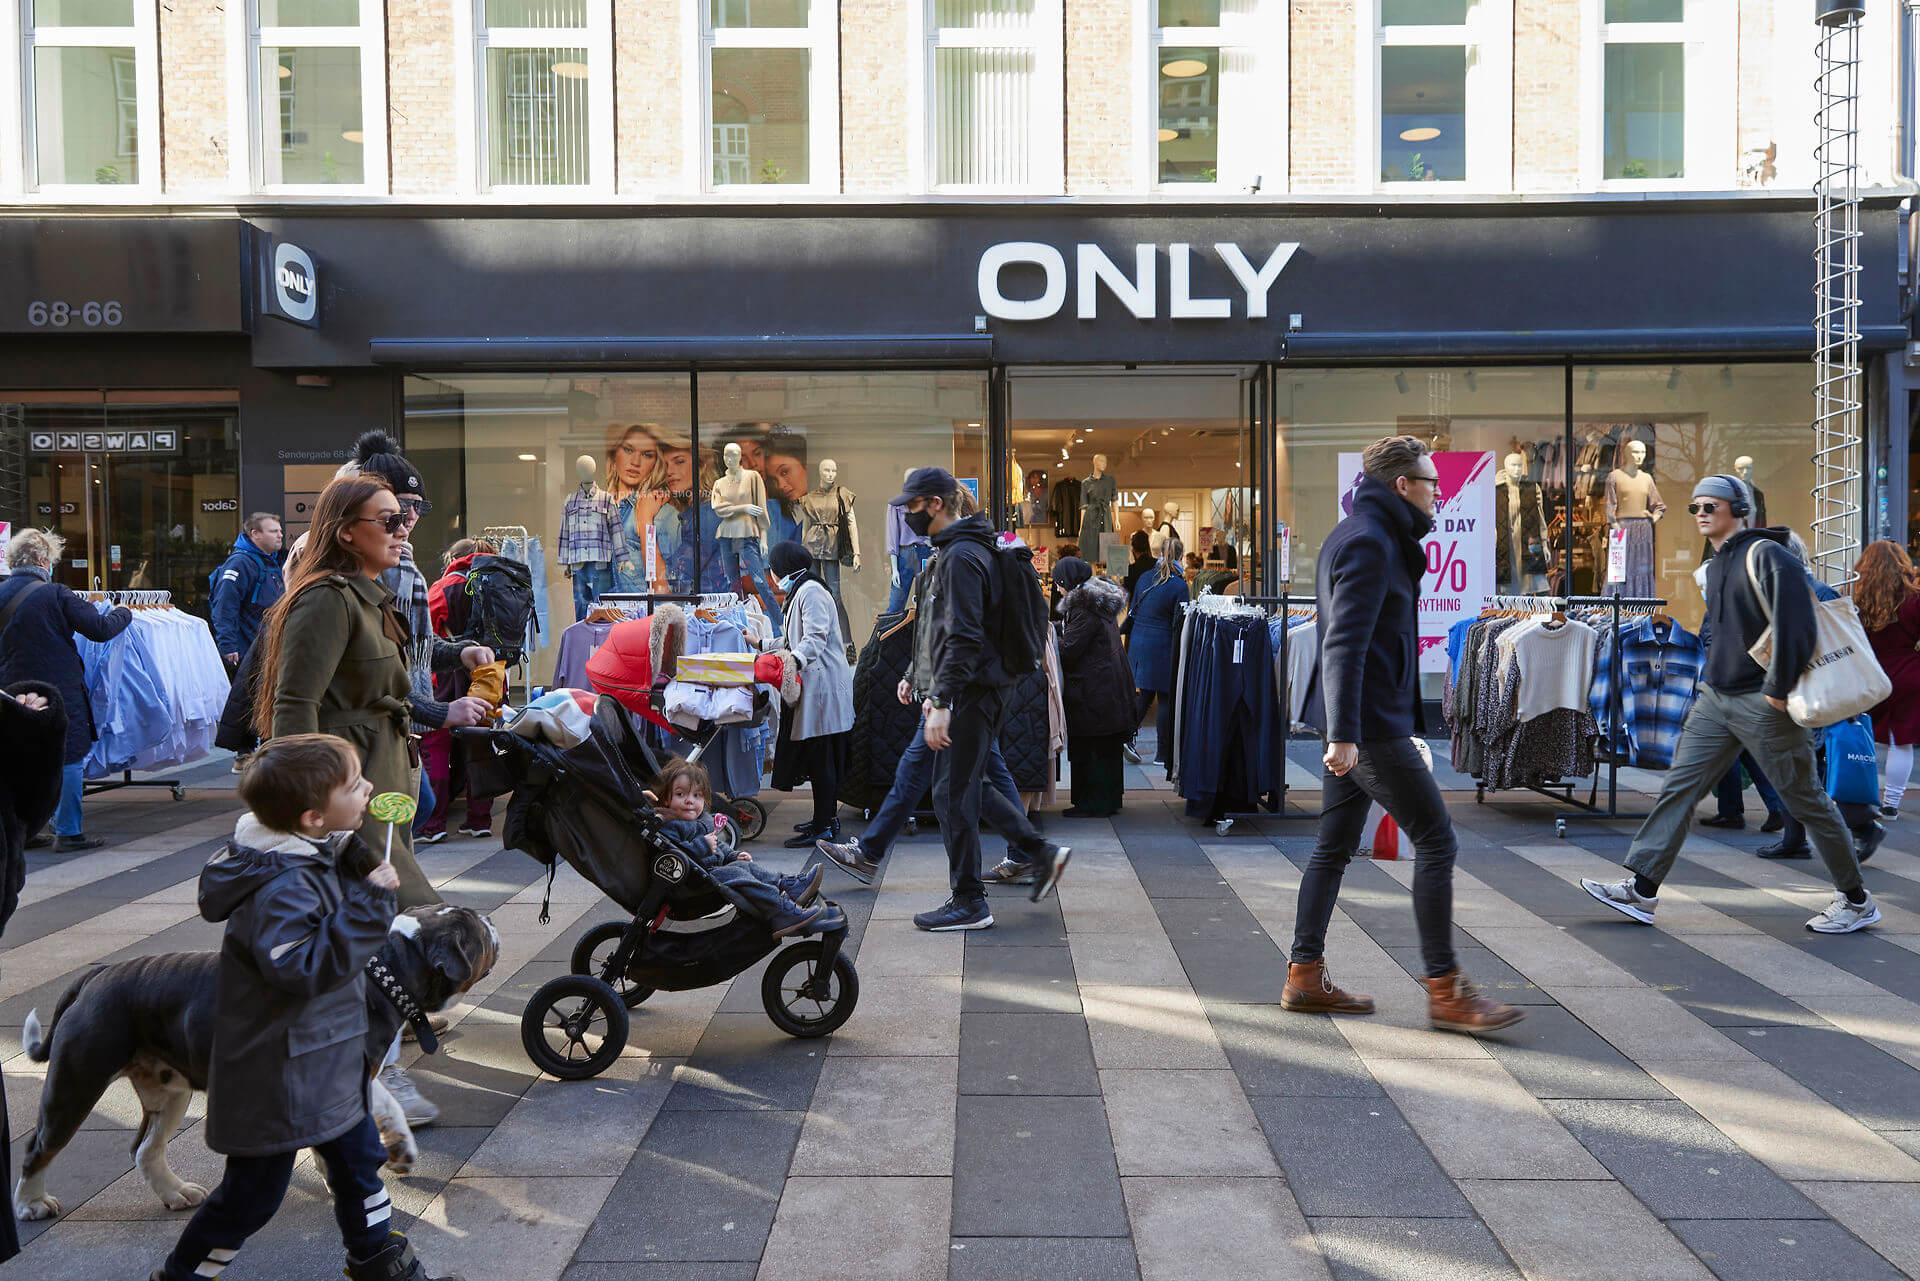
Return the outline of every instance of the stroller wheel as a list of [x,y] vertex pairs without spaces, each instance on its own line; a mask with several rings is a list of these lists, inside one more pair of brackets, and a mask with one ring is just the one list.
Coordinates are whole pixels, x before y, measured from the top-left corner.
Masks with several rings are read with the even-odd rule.
[[823,949],[821,942],[809,941],[789,947],[775,955],[762,980],[763,1005],[771,1021],[781,1030],[794,1037],[811,1038],[827,1035],[842,1026],[852,1014],[859,996],[858,978],[853,963],[844,953],[836,954],[830,975],[817,974]]
[[576,944],[572,954],[570,968],[572,974],[596,977],[613,989],[628,1009],[638,1008],[654,993],[654,989],[635,984],[623,974],[608,976],[605,971],[627,927],[626,922],[610,921],[594,926],[584,934]]
[[751,797],[732,798],[724,808],[740,832],[740,838],[745,841],[754,840],[764,833],[769,818],[767,808],[756,799]]
[[580,1080],[596,1076],[617,1060],[625,1046],[630,1028],[627,1008],[610,986],[595,977],[569,974],[543,984],[529,1003],[522,1017],[523,1047],[536,1068],[560,1080]]

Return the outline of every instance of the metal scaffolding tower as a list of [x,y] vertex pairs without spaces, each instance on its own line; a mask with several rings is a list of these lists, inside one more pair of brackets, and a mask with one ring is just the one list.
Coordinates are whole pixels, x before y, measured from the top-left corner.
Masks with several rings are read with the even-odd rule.
[[1849,582],[1860,551],[1863,409],[1859,319],[1860,299],[1858,156],[1859,35],[1865,0],[1818,0],[1817,9],[1816,147],[1815,464],[1813,546],[1816,574],[1834,587]]

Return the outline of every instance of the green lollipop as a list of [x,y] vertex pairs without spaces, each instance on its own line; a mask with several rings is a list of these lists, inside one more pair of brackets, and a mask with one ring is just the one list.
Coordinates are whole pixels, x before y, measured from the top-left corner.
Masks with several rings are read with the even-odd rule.
[[383,862],[390,862],[392,842],[395,825],[411,822],[417,813],[417,798],[395,791],[374,796],[368,806],[368,813],[378,821],[386,822],[389,826]]

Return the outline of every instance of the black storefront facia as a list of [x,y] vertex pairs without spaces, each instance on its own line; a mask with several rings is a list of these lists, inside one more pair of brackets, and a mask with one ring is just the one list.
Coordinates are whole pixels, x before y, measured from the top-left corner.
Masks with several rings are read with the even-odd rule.
[[[1564,368],[1570,433],[1575,364],[1804,359],[1810,351],[1810,246],[1806,202],[1765,198],[1217,207],[1057,204],[834,207],[454,210],[373,206],[229,216],[0,217],[0,341],[8,350],[6,390],[114,387],[232,389],[239,399],[242,506],[278,508],[287,464],[336,460],[367,425],[401,426],[404,376],[465,371],[952,369],[990,370],[991,500],[1005,508],[1006,370],[1052,365],[1247,365],[1267,370],[1250,427],[1256,487],[1271,488],[1275,370],[1336,365],[1542,362]],[[1870,354],[1897,350],[1908,340],[1898,307],[1896,201],[1871,199],[1863,213],[1862,344]],[[1871,407],[1881,446],[1903,451],[1907,413]]]

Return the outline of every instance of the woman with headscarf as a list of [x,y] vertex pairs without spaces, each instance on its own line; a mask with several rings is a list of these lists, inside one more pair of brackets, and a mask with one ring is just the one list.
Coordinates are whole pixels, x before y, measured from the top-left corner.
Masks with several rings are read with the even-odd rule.
[[813,570],[811,557],[798,541],[777,542],[768,553],[769,566],[785,599],[783,638],[748,635],[748,643],[771,649],[776,643],[792,652],[800,664],[800,701],[785,709],[780,721],[772,777],[773,787],[790,792],[801,781],[811,781],[814,815],[785,844],[787,848],[811,849],[817,840],[836,841],[839,784],[846,771],[849,736],[854,720],[852,676],[832,594]]
[[1185,550],[1177,537],[1167,537],[1156,570],[1142,579],[1136,588],[1129,617],[1130,630],[1129,657],[1133,684],[1137,692],[1135,724],[1139,724],[1158,699],[1156,764],[1166,764],[1172,733],[1173,641],[1182,606],[1190,599],[1188,583],[1181,570]]
[[1123,746],[1136,725],[1130,673],[1116,621],[1127,602],[1121,587],[1110,580],[1094,577],[1089,563],[1077,557],[1063,558],[1052,570],[1053,583],[1062,591],[1061,608],[1065,618],[1060,654],[1073,801],[1066,817],[1108,817],[1120,811],[1124,788]]

